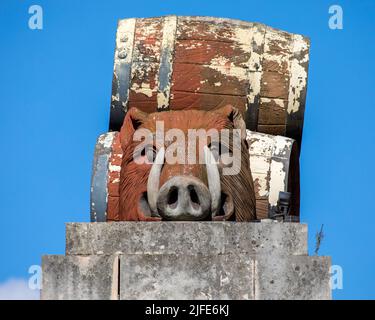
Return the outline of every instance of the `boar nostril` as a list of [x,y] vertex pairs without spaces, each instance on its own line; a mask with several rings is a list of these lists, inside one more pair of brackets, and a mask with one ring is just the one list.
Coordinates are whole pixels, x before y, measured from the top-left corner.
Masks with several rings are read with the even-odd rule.
[[194,186],[190,185],[188,187],[190,198],[192,204],[195,209],[198,209],[200,205],[200,200]]
[[167,202],[169,206],[174,207],[178,206],[177,205],[178,199],[178,188],[176,187],[171,187],[168,194],[168,198]]

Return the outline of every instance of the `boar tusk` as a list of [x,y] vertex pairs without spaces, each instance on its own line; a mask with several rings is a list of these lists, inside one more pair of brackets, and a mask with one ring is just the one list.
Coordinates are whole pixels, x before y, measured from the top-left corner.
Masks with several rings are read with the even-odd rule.
[[212,216],[217,215],[221,199],[221,187],[219,171],[217,165],[210,149],[206,146],[204,146],[204,154],[205,162],[207,170],[208,185],[211,197],[211,208]]
[[158,152],[155,159],[149,174],[147,185],[147,197],[148,203],[152,213],[157,213],[157,201],[159,189],[159,183],[161,170],[164,162],[164,158],[165,152],[163,146]]

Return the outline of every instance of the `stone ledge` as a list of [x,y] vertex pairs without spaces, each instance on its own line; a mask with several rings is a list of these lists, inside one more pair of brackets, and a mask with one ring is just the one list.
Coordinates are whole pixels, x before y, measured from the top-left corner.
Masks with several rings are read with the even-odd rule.
[[42,281],[41,300],[102,300],[117,299],[118,289],[118,267],[119,261],[117,256],[94,256],[74,256],[48,255],[42,257]]
[[219,255],[177,255],[173,254],[143,255],[122,255],[120,259],[120,300],[173,300],[177,299],[182,300],[221,300],[225,299],[240,300],[254,300],[253,283],[253,261],[249,256],[243,255],[234,256],[229,254]]
[[73,256],[43,256],[43,282],[42,299],[201,299],[247,299],[330,299],[329,275],[330,257],[288,256],[253,256],[246,254],[187,255],[179,254],[123,254],[125,255]]
[[269,254],[275,252],[288,255],[307,255],[307,225],[295,223],[263,222],[259,223],[233,222],[116,222],[112,223],[67,223],[66,228],[66,255],[113,254],[117,253],[130,254],[136,253],[159,254],[221,254],[229,252],[256,254]]
[[256,256],[254,272],[256,300],[273,300],[277,299],[292,300],[331,300],[330,275],[331,258],[323,256],[297,256],[281,257],[277,255],[263,256]]
[[254,257],[246,255],[233,255],[229,254],[212,256],[202,255],[190,256],[189,255],[123,255],[120,259],[120,299],[142,299],[163,300],[167,299],[212,300],[223,300],[227,299],[242,300],[264,300],[287,299],[292,300],[331,299],[331,291],[329,285],[329,276],[330,258],[326,257],[291,256],[278,257],[277,261],[270,264],[271,259],[264,257]]

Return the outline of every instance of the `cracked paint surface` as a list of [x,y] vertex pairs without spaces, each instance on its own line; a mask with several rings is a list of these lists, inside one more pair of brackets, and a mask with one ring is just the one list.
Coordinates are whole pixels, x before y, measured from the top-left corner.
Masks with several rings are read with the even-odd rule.
[[280,190],[281,191],[288,191],[288,176],[290,170],[296,170],[291,166],[290,159],[294,140],[283,136],[275,136],[254,132],[247,130],[247,136],[246,138],[249,145],[250,165],[253,177],[257,199],[267,199],[270,206],[276,206]]
[[[306,37],[279,30],[262,24],[222,18],[204,17],[167,16],[155,18],[120,19],[116,44],[114,84],[112,99],[112,106],[119,106],[126,111],[130,106],[135,106],[148,113],[160,110],[192,108],[197,109],[214,109],[230,103],[236,106],[243,114],[248,128],[254,131],[277,135],[283,135],[293,138],[300,144],[302,132],[304,109],[306,94],[309,42]],[[115,112],[111,116],[111,130],[118,130],[125,113]],[[130,72],[130,81],[123,81],[118,77]],[[116,88],[122,83],[126,89]]]

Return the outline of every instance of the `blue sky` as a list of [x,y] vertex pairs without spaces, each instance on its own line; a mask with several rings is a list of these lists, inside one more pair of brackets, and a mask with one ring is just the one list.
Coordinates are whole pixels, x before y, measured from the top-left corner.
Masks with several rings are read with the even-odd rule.
[[[309,226],[309,247],[312,255],[315,244],[315,234],[323,223],[325,235],[319,254],[332,256],[333,263],[342,266],[344,274],[343,289],[332,292],[336,299],[375,299],[374,180],[375,100],[374,96],[375,54],[375,0],[351,1],[338,0],[326,1],[276,1],[266,0],[196,1],[148,0],[140,1],[49,0],[2,0],[0,6],[0,134],[1,138],[0,177],[0,290],[8,290],[9,282],[28,278],[28,266],[40,264],[42,254],[64,254],[64,223],[71,221],[89,221],[89,188],[94,146],[97,136],[107,130],[113,64],[114,44],[117,18],[158,16],[167,14],[219,16],[259,22],[288,31],[308,35],[311,39],[310,64],[301,163],[301,217]],[[33,4],[41,5],[44,11],[44,27],[42,31],[29,30],[28,25],[28,8]],[[344,12],[344,30],[331,30],[328,26],[328,8],[333,4],[341,5]]]

